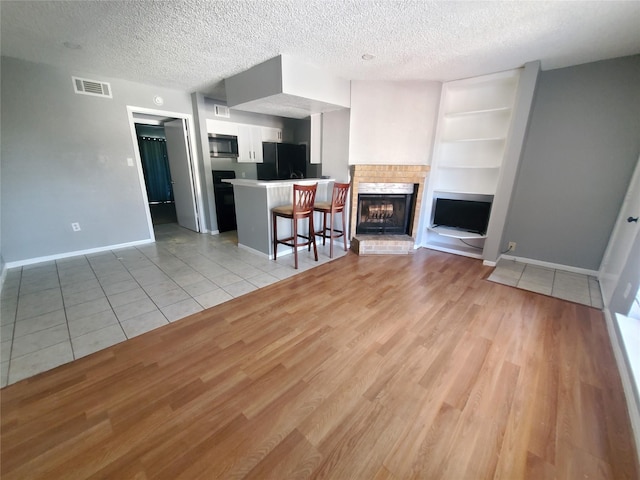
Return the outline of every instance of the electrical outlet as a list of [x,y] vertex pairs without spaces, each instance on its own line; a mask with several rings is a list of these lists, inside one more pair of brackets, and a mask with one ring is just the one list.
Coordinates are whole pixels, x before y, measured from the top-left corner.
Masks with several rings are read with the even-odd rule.
[[515,242],[509,242],[508,245],[508,250],[511,251],[515,251],[517,243]]
[[80,231],[81,229],[79,223],[72,223],[71,226],[73,231],[76,232]]

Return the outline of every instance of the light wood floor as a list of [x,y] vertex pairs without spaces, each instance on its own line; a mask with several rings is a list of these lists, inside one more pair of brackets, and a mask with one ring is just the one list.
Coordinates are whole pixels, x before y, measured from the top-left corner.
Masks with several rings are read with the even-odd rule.
[[245,478],[268,479],[309,478],[358,479],[528,479],[639,478],[623,394],[602,315],[599,310],[485,281],[491,270],[480,261],[421,249],[412,256],[359,257],[353,254],[128,341],[2,390],[1,479],[146,478]]

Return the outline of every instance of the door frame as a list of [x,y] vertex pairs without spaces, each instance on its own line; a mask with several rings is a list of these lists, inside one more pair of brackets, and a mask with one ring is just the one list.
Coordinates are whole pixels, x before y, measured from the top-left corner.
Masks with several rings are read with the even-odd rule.
[[626,218],[631,215],[637,215],[639,206],[631,201],[638,201],[632,194],[638,195],[638,189],[640,189],[640,158],[639,156],[621,206],[598,271],[598,277],[605,307],[609,307],[615,292],[620,286],[620,277],[625,267],[629,255],[636,240],[637,233],[630,231]]
[[189,170],[191,174],[191,186],[195,200],[195,215],[198,225],[199,233],[203,233],[205,229],[204,208],[202,195],[201,180],[198,167],[199,163],[198,155],[193,142],[194,137],[192,133],[196,131],[192,114],[187,114],[127,105],[127,113],[131,135],[134,147],[135,162],[138,173],[140,188],[144,204],[147,220],[150,239],[155,242],[155,234],[150,211],[143,169],[137,141],[137,136],[135,128],[136,120],[133,115],[137,114],[150,115],[174,119],[181,119],[185,120],[186,133],[189,155]]

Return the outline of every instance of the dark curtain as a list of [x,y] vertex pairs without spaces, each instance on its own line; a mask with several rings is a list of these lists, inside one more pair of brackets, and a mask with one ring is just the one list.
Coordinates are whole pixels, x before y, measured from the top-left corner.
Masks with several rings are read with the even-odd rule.
[[139,136],[138,141],[149,202],[165,202],[174,201],[167,153],[166,142],[164,139]]

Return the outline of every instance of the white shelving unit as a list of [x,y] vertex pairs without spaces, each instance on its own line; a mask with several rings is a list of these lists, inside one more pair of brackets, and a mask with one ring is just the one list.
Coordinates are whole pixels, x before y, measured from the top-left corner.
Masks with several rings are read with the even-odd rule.
[[492,201],[499,185],[512,119],[513,108],[521,69],[496,74],[444,83],[442,93],[429,184],[427,190],[424,213],[427,227],[424,245],[430,248],[482,259],[485,236],[439,227],[433,227],[433,206],[436,198],[444,198]]

